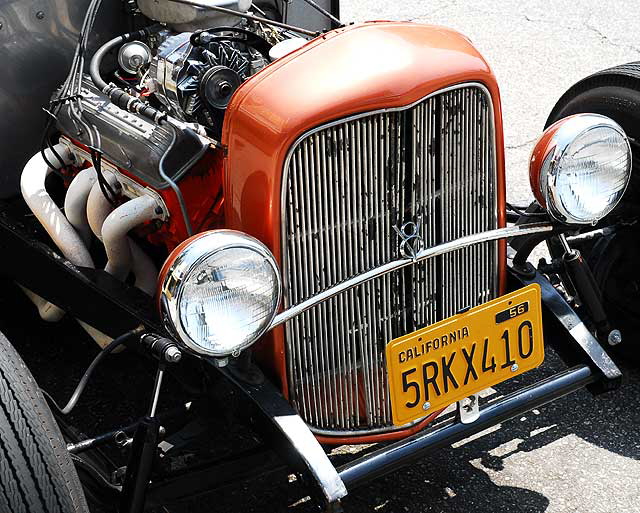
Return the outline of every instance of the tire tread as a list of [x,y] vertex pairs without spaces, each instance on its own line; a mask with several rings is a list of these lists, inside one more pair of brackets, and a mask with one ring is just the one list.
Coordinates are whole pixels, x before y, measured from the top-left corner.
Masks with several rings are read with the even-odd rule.
[[0,513],[87,513],[88,509],[77,474],[70,458],[58,427],[33,377],[20,357],[8,340],[0,333]]

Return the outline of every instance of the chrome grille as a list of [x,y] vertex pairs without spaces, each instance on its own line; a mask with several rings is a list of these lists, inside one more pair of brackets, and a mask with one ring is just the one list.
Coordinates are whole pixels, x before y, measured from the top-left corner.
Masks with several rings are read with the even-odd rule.
[[[344,280],[401,257],[399,230],[411,231],[416,226],[426,247],[497,227],[495,140],[491,99],[487,90],[479,84],[464,84],[434,94],[409,107],[364,114],[325,125],[302,136],[291,149],[284,171],[282,203],[283,221],[283,270],[286,306],[296,304]],[[491,242],[456,251],[378,278],[339,295],[287,322],[286,339],[290,398],[306,422],[319,434],[374,433],[392,429],[385,360],[385,345],[393,339],[491,299],[497,292],[497,242]]]

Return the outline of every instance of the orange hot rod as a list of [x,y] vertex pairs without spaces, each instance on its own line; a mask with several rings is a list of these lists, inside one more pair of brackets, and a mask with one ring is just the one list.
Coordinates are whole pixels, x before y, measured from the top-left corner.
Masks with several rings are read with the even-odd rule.
[[[490,67],[466,37],[443,27],[383,21],[343,25],[336,0],[155,0],[42,2],[42,6],[0,0],[0,50],[8,75],[0,88],[3,167],[0,177],[0,253],[3,311],[0,360],[1,511],[58,512],[171,510],[174,503],[276,470],[301,477],[314,500],[335,512],[350,489],[417,460],[430,452],[586,386],[595,394],[618,387],[622,376],[611,355],[631,344],[638,318],[637,228],[639,188],[634,160],[639,75],[634,65],[606,71],[580,82],[559,101],[531,155],[530,172],[534,203],[519,207],[506,202],[503,128],[499,89]],[[542,365],[548,347],[555,347],[567,369],[489,400],[481,392]],[[327,454],[332,445],[380,443],[379,447],[340,466]],[[534,267],[528,260],[538,245],[547,244],[549,256]],[[78,339],[73,344],[56,341],[70,332]]]

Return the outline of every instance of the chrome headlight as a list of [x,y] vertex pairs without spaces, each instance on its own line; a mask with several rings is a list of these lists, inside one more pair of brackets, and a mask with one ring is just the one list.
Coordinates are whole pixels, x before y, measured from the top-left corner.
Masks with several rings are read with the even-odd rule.
[[570,224],[594,224],[611,212],[621,199],[627,187],[631,174],[631,151],[628,139],[622,128],[610,118],[596,114],[578,114],[558,121],[546,130],[534,148],[530,163],[530,180],[535,197],[556,220]]
[[243,233],[230,230],[216,230],[194,236],[180,246],[169,256],[161,273],[160,292],[160,303],[162,318],[167,328],[175,334],[179,341],[196,353],[219,357],[235,355],[255,342],[268,328],[275,315],[281,295],[280,275],[273,255],[261,242]]

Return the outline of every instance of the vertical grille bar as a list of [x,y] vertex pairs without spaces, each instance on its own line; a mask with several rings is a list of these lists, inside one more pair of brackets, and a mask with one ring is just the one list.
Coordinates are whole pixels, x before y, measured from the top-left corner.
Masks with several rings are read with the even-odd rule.
[[[491,99],[485,88],[477,84],[466,84],[441,91],[407,108],[366,114],[328,124],[303,136],[292,148],[284,171],[283,190],[283,267],[286,306],[293,305],[346,279],[401,257],[399,231],[416,229],[426,247],[497,227],[495,140]],[[497,292],[497,242],[489,242],[450,253],[381,277],[335,297],[287,323],[286,334],[290,397],[304,419],[318,432],[331,435],[373,433],[392,429],[384,346],[393,339],[491,299]]]

